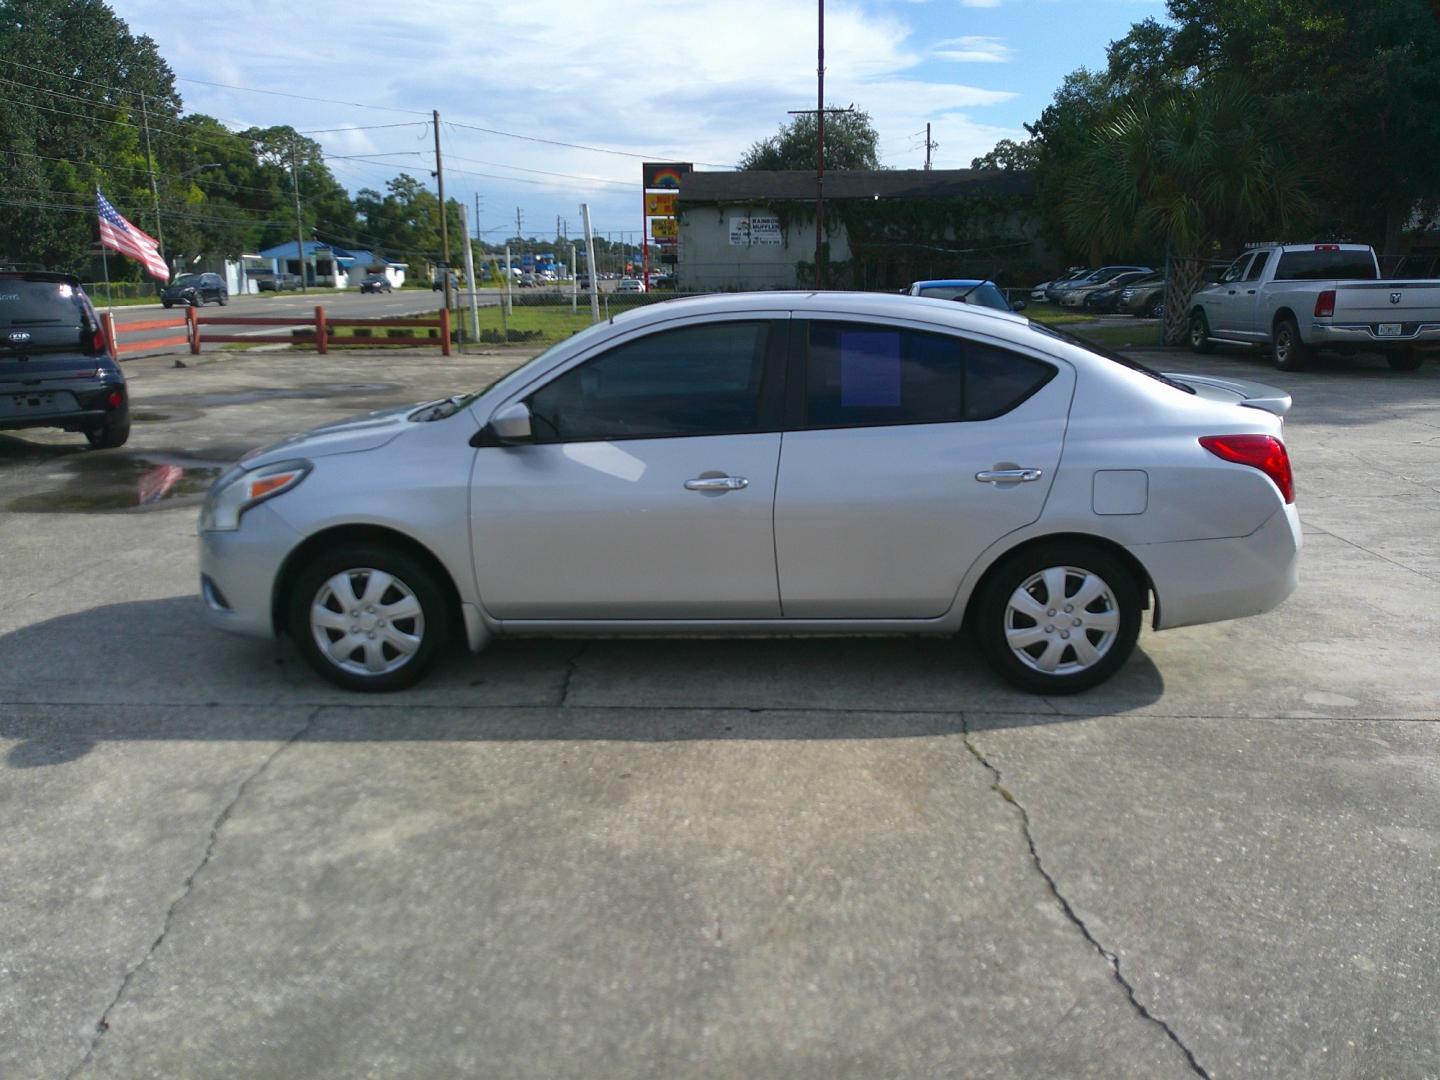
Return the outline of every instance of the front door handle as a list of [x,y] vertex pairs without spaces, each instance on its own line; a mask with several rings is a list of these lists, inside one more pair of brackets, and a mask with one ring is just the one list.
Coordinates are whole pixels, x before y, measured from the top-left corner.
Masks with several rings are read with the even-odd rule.
[[749,484],[749,480],[743,477],[727,476],[703,477],[688,480],[683,483],[686,490],[702,492],[725,492],[746,489]]
[[1038,468],[1015,468],[1013,469],[985,470],[976,473],[975,478],[978,482],[999,484],[1003,483],[1032,482],[1040,480],[1044,472]]

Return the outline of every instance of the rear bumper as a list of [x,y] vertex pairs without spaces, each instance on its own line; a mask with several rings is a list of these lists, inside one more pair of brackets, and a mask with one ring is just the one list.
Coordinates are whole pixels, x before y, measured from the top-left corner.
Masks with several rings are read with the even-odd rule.
[[1351,345],[1374,349],[1405,347],[1418,344],[1440,347],[1440,324],[1428,323],[1413,326],[1405,325],[1408,332],[1398,336],[1378,336],[1373,324],[1333,324],[1311,323],[1311,337],[1310,344],[1322,346],[1329,345]]
[[1247,537],[1140,545],[1127,547],[1149,573],[1157,598],[1155,629],[1165,629],[1261,614],[1279,605],[1296,588],[1302,539],[1298,512],[1292,503],[1275,512],[1261,527]]
[[[123,381],[56,379],[33,385],[20,386],[13,384],[0,384],[0,430],[15,430],[40,427],[84,428],[104,420],[107,415],[125,412],[128,408],[128,394]],[[40,404],[60,394],[72,395],[75,404],[54,411],[29,411],[45,407]],[[109,396],[116,391],[121,393],[121,404],[112,408],[109,404]],[[12,403],[17,399],[25,403],[17,406]]]

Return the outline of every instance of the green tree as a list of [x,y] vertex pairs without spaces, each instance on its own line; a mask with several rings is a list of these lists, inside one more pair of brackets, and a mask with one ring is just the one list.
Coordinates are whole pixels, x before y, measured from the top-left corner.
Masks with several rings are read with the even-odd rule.
[[1097,263],[1106,252],[1162,247],[1172,255],[1165,329],[1168,344],[1182,339],[1190,300],[1201,281],[1207,259],[1218,250],[1233,249],[1259,233],[1283,235],[1312,208],[1299,168],[1286,154],[1267,123],[1261,103],[1236,82],[1214,79],[1193,91],[1173,93],[1153,103],[1128,104],[1095,132],[1071,180],[1063,205],[1063,217],[1074,241],[1087,247]]
[[1039,162],[1040,146],[1035,140],[1019,142],[1002,138],[988,154],[972,159],[971,168],[978,170],[1021,171],[1033,170]]
[[[817,155],[817,122],[814,113],[798,114],[791,122],[782,125],[775,135],[756,142],[741,157],[738,168],[748,170],[815,170]],[[878,135],[867,112],[857,110],[843,113],[827,113],[825,121],[825,148],[824,163],[826,170],[843,169],[878,169]]]

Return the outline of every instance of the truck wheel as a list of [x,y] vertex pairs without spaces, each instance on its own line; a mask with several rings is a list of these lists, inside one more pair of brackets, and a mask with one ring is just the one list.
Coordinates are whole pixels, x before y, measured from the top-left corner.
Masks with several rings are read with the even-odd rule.
[[1415,371],[1423,365],[1424,355],[1419,349],[1411,348],[1402,350],[1388,353],[1386,357],[1391,369],[1397,371]]
[[1284,371],[1299,371],[1308,367],[1312,356],[1311,350],[1301,339],[1298,327],[1293,318],[1285,317],[1277,322],[1272,335],[1273,359],[1275,368]]
[[1202,354],[1207,354],[1213,351],[1214,345],[1210,338],[1210,332],[1207,319],[1203,311],[1198,309],[1191,314],[1189,329],[1189,343],[1192,351]]

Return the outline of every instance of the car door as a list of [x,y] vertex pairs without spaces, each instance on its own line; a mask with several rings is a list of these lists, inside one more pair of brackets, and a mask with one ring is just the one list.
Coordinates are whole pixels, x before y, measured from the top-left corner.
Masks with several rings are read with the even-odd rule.
[[1271,251],[1258,251],[1252,257],[1241,280],[1233,284],[1236,290],[1233,300],[1233,324],[1235,336],[1252,341],[1269,340],[1269,326],[1262,327],[1258,316],[1259,284],[1271,255]]
[[965,570],[997,539],[1039,518],[1060,458],[1074,382],[1073,369],[978,338],[919,324],[878,323],[837,318],[796,321],[788,407],[792,423],[784,436],[775,511],[776,548],[783,613],[786,618],[932,618],[949,610]]
[[1206,292],[1207,316],[1212,333],[1229,337],[1239,336],[1240,328],[1238,324],[1242,305],[1241,296],[1247,271],[1253,260],[1253,254],[1247,253],[1234,261],[1224,272],[1216,285]]
[[534,444],[480,448],[472,480],[472,538],[479,591],[486,610],[500,619],[669,619],[774,618],[780,614],[773,536],[773,505],[780,446],[784,340],[788,317],[713,318],[669,329],[643,330],[582,360],[522,397],[531,409]]

